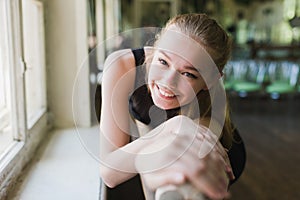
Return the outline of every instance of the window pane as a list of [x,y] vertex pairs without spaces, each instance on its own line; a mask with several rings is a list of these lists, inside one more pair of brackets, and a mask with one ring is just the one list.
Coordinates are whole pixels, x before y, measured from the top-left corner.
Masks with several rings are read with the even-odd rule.
[[27,122],[29,128],[34,124],[45,111],[46,105],[46,92],[45,69],[44,40],[43,17],[43,8],[41,3],[37,1],[29,0],[23,0],[23,13],[24,51],[24,55],[27,68],[25,75],[26,99],[26,104]]
[[9,58],[8,38],[7,36],[8,32],[6,7],[5,1],[0,1],[0,25],[1,29],[0,34],[0,156],[7,147],[8,147],[13,140],[13,136],[11,132],[11,115],[10,94],[10,84],[9,79],[10,75],[9,70],[10,69],[8,59]]
[[[4,69],[3,71],[4,66],[3,65],[4,61],[3,54],[4,54],[2,45],[0,43],[0,67],[1,65],[0,70],[0,110],[2,110],[5,106],[6,103],[4,94],[5,92],[4,77],[5,79],[4,73]],[[2,35],[0,31],[0,37],[2,41]],[[1,27],[1,22],[0,25]]]

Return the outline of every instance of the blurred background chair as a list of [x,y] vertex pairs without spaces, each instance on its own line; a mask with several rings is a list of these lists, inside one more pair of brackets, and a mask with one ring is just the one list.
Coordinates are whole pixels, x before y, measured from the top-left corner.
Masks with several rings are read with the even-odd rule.
[[266,93],[269,94],[272,99],[278,99],[283,95],[293,94],[297,89],[296,87],[298,79],[299,73],[299,66],[297,63],[285,61],[281,61],[283,62],[272,62],[268,67],[267,73],[270,80],[270,84],[266,88]]
[[[257,94],[262,92],[263,90],[262,84],[263,84],[265,72],[266,72],[265,62],[263,61],[249,60],[243,60],[239,61],[230,61],[227,67],[229,67],[228,72],[228,76],[231,76],[226,78],[225,79],[225,85],[224,83],[226,89],[237,93],[240,97],[245,97],[251,94]],[[226,70],[225,73],[227,72]]]
[[222,78],[223,80],[224,87],[226,91],[228,91],[232,89],[233,81],[233,65],[234,65],[236,61],[228,61],[228,62],[225,67],[223,73],[224,73]]

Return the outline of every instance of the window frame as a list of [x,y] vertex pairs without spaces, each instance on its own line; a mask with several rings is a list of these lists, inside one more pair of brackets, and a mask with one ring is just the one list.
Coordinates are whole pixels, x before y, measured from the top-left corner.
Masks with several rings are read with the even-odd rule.
[[[25,91],[28,87],[27,83],[27,79],[33,79],[42,85],[39,87],[35,87],[34,91],[42,92],[40,94],[39,100],[35,101],[33,104],[28,102],[28,100],[35,100],[29,97],[31,94],[25,92],[26,104],[26,110],[27,108],[26,114],[27,128],[30,130],[39,119],[47,111],[46,86],[46,73],[45,40],[44,33],[45,35],[44,26],[44,20],[43,3],[37,0],[23,0],[24,3],[22,13],[24,11],[25,3],[31,4],[32,8],[36,9],[37,19],[38,20],[33,23],[31,25],[35,24],[35,27],[29,27],[30,30],[35,31],[34,34],[38,34],[34,38],[38,40],[37,42],[29,41],[30,44],[34,45],[34,47],[38,49],[38,51],[34,50],[34,55],[31,57],[30,53],[24,52],[24,57],[26,65],[25,78]],[[27,43],[25,36],[26,27],[24,27],[25,13],[23,13],[22,19],[23,25],[23,46],[25,50]],[[30,70],[35,70],[33,75],[36,75],[31,78],[29,73],[33,71]],[[37,78],[36,73],[38,73],[38,77]],[[37,104],[38,108],[34,106]],[[38,81],[40,79],[41,83]]]
[[[10,0],[12,1],[5,0],[7,14],[7,18],[8,52],[8,61],[10,66],[9,75],[11,90],[10,94],[11,96],[11,114],[10,118],[12,126],[11,131],[14,140],[13,141],[0,156],[0,177],[6,177],[7,172],[10,168],[10,163],[24,145],[25,138],[26,134],[25,113],[24,106],[24,81],[23,77],[24,71],[24,66],[22,60],[22,45],[20,16],[20,12],[13,12],[14,9],[20,11],[20,0]],[[19,102],[15,100],[20,99]]]

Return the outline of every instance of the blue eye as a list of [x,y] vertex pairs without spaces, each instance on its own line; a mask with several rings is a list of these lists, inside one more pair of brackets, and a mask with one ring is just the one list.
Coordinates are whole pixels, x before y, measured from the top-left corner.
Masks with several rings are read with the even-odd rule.
[[168,65],[168,64],[164,59],[160,58],[158,58],[158,60],[160,63],[160,64],[164,65]]
[[189,77],[187,78],[197,79],[197,75],[196,77],[194,74],[187,72],[183,72],[182,75]]

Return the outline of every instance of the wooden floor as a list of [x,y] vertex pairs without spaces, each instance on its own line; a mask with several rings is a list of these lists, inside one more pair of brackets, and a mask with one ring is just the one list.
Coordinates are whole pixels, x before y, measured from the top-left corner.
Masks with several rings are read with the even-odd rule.
[[231,188],[232,200],[284,200],[295,200],[300,199],[300,97],[286,98],[277,101],[266,98],[254,97],[243,99],[231,96],[230,101],[233,117],[233,121],[239,130],[242,137],[245,143],[247,151],[247,162],[244,172],[240,178]]

